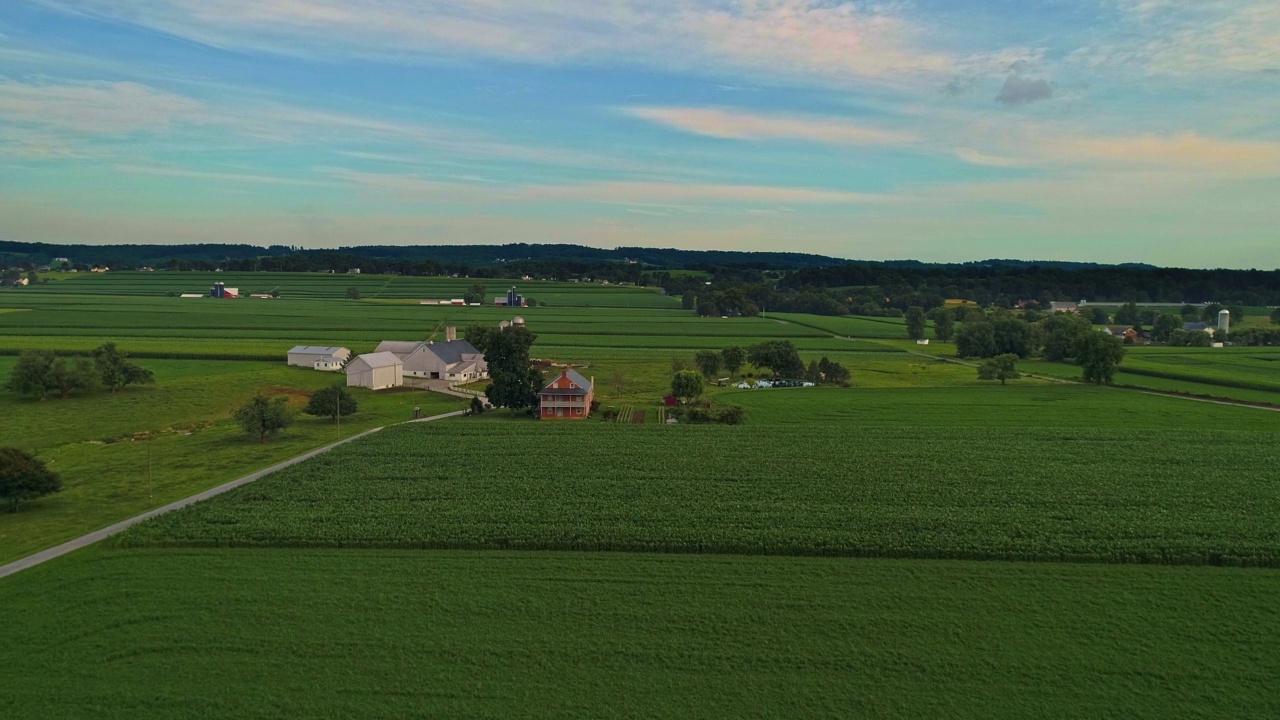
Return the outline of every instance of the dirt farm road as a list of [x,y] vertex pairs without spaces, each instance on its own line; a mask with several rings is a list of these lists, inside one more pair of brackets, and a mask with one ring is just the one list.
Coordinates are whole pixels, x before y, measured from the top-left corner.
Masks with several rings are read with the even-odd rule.
[[[310,451],[234,480],[154,509],[4,565],[0,566],[0,578],[22,571],[113,536],[134,525],[156,516],[211,498],[257,480],[267,475],[304,461],[352,441],[383,430],[385,426],[365,431],[344,439]],[[460,410],[407,422],[428,422],[463,415],[466,411]]]

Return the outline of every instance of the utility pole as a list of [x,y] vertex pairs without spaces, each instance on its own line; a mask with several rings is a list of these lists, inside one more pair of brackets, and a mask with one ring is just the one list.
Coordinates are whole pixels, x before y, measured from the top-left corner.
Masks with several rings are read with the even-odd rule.
[[340,420],[341,416],[340,407],[341,390],[342,389],[338,388],[335,394],[336,404],[336,417],[338,433],[340,436]]
[[148,432],[147,439],[147,472],[149,496],[149,499],[153,504],[154,498],[152,476],[152,466],[151,443],[153,434]]

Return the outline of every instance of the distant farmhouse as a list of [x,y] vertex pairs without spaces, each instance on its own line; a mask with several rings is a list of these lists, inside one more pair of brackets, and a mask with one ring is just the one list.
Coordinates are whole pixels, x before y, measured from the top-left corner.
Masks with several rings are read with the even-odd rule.
[[1051,312],[1061,312],[1075,314],[1079,313],[1079,305],[1074,302],[1051,302]]
[[351,356],[350,350],[344,347],[296,346],[287,352],[288,364],[292,366],[306,367],[318,370],[333,371],[341,369],[343,365]]
[[593,396],[593,382],[585,378],[573,369],[565,368],[559,375],[540,390],[540,418],[545,419],[586,419],[590,415]]
[[394,354],[402,363],[404,376],[461,381],[477,380],[488,377],[488,369],[482,353],[467,341],[457,339],[455,326],[445,328],[446,338],[444,342],[384,341],[377,346],[377,352]]
[[376,352],[357,356],[346,365],[347,386],[360,387],[377,390],[403,386],[403,364],[397,356],[389,352]]

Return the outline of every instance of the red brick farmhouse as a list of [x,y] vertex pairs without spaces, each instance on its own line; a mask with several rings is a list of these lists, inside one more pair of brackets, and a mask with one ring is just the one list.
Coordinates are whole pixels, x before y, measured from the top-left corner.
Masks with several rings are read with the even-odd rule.
[[593,383],[572,369],[564,368],[560,375],[547,384],[540,392],[540,418],[545,419],[586,419],[590,413],[590,408],[593,397]]

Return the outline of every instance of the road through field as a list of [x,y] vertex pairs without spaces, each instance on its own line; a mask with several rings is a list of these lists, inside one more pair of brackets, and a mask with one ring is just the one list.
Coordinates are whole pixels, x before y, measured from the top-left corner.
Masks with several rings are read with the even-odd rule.
[[[325,446],[310,451],[234,480],[122,521],[10,563],[0,566],[0,579],[103,540],[145,520],[216,496],[259,479],[270,474],[314,457],[352,441],[383,430],[385,426],[371,429]],[[466,414],[465,409],[406,422],[428,422]]]

